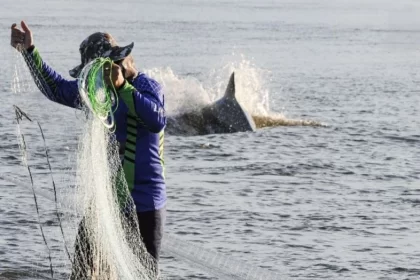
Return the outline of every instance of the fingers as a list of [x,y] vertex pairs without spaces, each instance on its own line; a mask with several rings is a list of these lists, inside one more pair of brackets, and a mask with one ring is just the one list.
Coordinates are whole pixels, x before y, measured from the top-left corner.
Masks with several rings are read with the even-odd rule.
[[118,65],[114,63],[112,65],[112,76],[114,80],[116,80],[120,74],[121,72],[121,67]]
[[103,70],[105,82],[108,86],[111,86],[112,85],[111,68],[111,63],[105,63],[104,66]]
[[114,88],[118,88],[124,79],[122,73],[121,67],[118,65],[114,63],[106,63],[104,66],[103,70],[105,83],[110,86],[113,86]]
[[25,35],[23,34],[12,34],[11,37],[12,40],[21,40],[23,41],[25,37]]
[[23,44],[24,42],[25,37],[25,33],[23,32],[18,28],[16,23],[13,23],[11,27],[11,45],[16,48],[19,44]]
[[17,24],[13,23],[11,27],[11,44],[15,49],[18,45],[22,45],[24,43],[25,37],[25,33],[18,29]]
[[21,39],[23,40],[25,38],[25,34],[19,30],[14,31],[16,30],[12,31],[11,38],[14,39]]
[[104,70],[103,68],[104,74],[104,76],[108,78],[110,77],[111,69],[111,63],[108,63],[104,64]]
[[21,26],[23,30],[24,31],[30,34],[31,32],[31,31],[27,25],[24,21],[21,21]]
[[23,43],[25,38],[25,34],[21,32],[18,30],[20,32],[12,32],[11,37],[11,41],[14,42],[19,43]]
[[106,63],[104,66],[104,75],[107,76],[111,76],[112,78],[116,78],[120,74],[121,70],[120,66],[114,63]]
[[16,23],[12,24],[11,28],[11,32],[12,36],[17,36],[17,34],[24,34],[24,32],[23,32],[18,28]]
[[19,34],[17,33],[23,34],[25,33],[18,28],[16,23],[14,23],[13,25],[12,23],[11,29],[12,35],[15,34]]

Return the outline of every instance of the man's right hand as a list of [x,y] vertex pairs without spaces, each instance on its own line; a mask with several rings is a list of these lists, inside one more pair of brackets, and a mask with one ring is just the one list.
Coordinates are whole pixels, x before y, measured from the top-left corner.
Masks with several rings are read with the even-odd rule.
[[109,86],[113,86],[115,90],[117,90],[121,88],[125,81],[125,79],[122,72],[121,66],[115,63],[107,63],[104,65],[104,69],[105,83]]
[[15,23],[11,26],[11,46],[17,49],[20,50],[20,48],[23,48],[27,50],[33,46],[33,40],[32,33],[24,21],[23,22],[22,20],[21,25],[22,30],[19,29]]

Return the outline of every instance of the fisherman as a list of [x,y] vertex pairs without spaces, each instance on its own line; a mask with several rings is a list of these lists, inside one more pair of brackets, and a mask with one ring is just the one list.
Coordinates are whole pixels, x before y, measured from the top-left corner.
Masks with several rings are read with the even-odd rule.
[[[163,143],[166,120],[164,108],[164,97],[161,85],[143,73],[136,70],[131,52],[135,43],[122,47],[118,45],[112,36],[107,33],[96,32],[87,37],[80,45],[81,64],[68,72],[76,79],[84,66],[92,60],[99,57],[109,58],[114,62],[110,66],[105,68],[105,75],[111,78],[107,81],[112,84],[118,95],[118,107],[114,114],[115,120],[115,137],[119,145],[119,150],[126,181],[135,205],[137,215],[140,234],[147,250],[155,261],[156,275],[165,217],[166,189],[164,178]],[[56,72],[43,61],[37,47],[35,47],[32,32],[22,20],[20,29],[15,23],[11,27],[11,45],[17,49],[23,48],[29,58],[33,62],[46,84],[42,86],[37,83],[40,90],[47,98],[55,102],[74,108],[82,108],[77,80],[67,80]],[[89,243],[83,235],[83,220],[76,239],[75,250],[75,256],[72,272],[71,279],[88,279],[92,270],[92,260],[89,259]],[[32,73],[36,80],[37,73]]]

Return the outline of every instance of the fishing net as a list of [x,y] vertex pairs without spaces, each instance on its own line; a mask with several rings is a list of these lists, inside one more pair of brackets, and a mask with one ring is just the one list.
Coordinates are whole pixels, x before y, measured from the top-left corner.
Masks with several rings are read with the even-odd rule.
[[[118,145],[112,132],[114,126],[113,113],[118,102],[113,89],[106,85],[104,73],[104,68],[109,66],[110,61],[106,59],[96,59],[87,65],[82,71],[78,80],[80,94],[88,112],[82,135],[78,141],[77,162],[75,174],[76,182],[75,202],[70,205],[68,197],[61,198],[60,206],[72,210],[79,221],[74,246],[69,244],[68,262],[71,264],[70,279],[145,279],[156,279],[158,274],[156,262],[147,252],[140,235],[136,213],[124,176],[118,152]],[[242,279],[246,280],[257,279],[281,279],[278,275],[265,269],[249,265],[218,253],[166,234],[162,244],[164,253],[174,256],[221,279]],[[27,52],[21,51],[36,84],[45,94],[53,96],[53,94]],[[51,278],[58,279],[53,272],[55,255],[49,255]],[[27,149],[23,133],[19,131],[22,151],[25,155]],[[16,107],[18,126],[26,114]],[[36,188],[31,180],[33,194],[36,202],[36,194],[49,197]],[[25,156],[23,162],[30,174],[30,167]],[[48,235],[45,238],[40,221],[41,233],[47,246]],[[45,155],[48,162],[47,148],[45,144]],[[67,231],[61,233],[65,241]],[[62,212],[66,209],[60,208],[56,212]],[[57,204],[57,197],[51,198]],[[16,183],[20,185],[26,185],[21,182]],[[32,121],[27,116],[26,121]],[[38,124],[41,133],[42,127]]]
[[78,201],[83,209],[82,220],[80,224],[76,241],[73,266],[71,279],[83,279],[85,275],[94,275],[103,279],[156,279],[155,261],[147,252],[141,240],[137,219],[130,196],[126,196],[123,201],[118,197],[123,193],[129,193],[122,171],[116,143],[100,119],[92,117],[88,122],[79,148],[77,173]]
[[[102,253],[98,254],[96,266],[107,275],[114,275],[115,271],[119,273],[117,279],[150,279],[145,277],[156,277],[153,268],[153,262],[141,251],[145,249],[137,243],[140,239],[137,232],[132,232],[139,227],[131,225],[132,217],[135,213],[128,211],[130,218],[126,218],[127,214],[122,214],[118,211],[121,200],[116,197],[128,198],[125,204],[131,205],[130,196],[120,194],[128,191],[125,181],[117,177],[121,175],[118,171],[121,167],[117,151],[117,146],[110,133],[100,122],[104,120],[106,115],[112,113],[108,102],[112,102],[112,98],[101,96],[105,93],[111,95],[113,91],[105,91],[105,87],[102,68],[109,67],[107,60],[99,59],[87,65],[80,75],[83,79],[79,82],[81,92],[88,88],[83,99],[91,103],[87,106],[99,117],[93,119],[89,124],[79,151],[79,163],[78,172],[82,172],[78,177],[84,179],[77,185],[84,186],[94,185],[96,188],[83,188],[81,194],[84,199],[82,205],[89,205],[84,216],[81,226],[86,235],[93,237],[98,245],[92,244]],[[261,268],[253,267],[217,253],[185,242],[173,236],[167,235],[163,242],[165,251],[205,270],[221,279],[237,279],[243,280],[262,279],[266,280],[278,279],[278,275]],[[130,247],[125,248],[122,246],[131,246],[141,253],[130,255]],[[120,239],[123,239],[128,233],[132,236],[125,242],[116,242]],[[135,271],[139,271],[139,274],[134,274],[135,278],[126,277]],[[110,269],[109,263],[115,264],[116,268]],[[102,262],[101,255],[106,255],[106,261]],[[84,229],[86,223],[91,225],[88,230]],[[96,176],[96,174],[104,174],[104,176]],[[114,225],[122,225],[120,229]],[[123,238],[115,239],[115,235]],[[143,272],[150,273],[143,276]],[[114,186],[118,186],[117,190]]]
[[[38,188],[40,174],[36,174],[36,169],[39,164],[35,165],[35,161],[39,161],[40,149],[36,152],[31,148],[34,135],[40,134],[44,140],[44,158],[49,166],[49,156],[43,132],[39,123],[33,120],[19,108],[15,106],[16,118],[18,126],[18,138],[22,155],[22,162],[28,171],[41,233],[48,255],[48,269],[52,279],[69,279],[68,275],[64,278],[57,275],[57,269],[64,256],[71,265],[70,272],[70,279],[156,279],[158,273],[155,260],[148,254],[140,236],[135,210],[122,172],[116,143],[108,129],[104,126],[100,120],[92,115],[88,120],[79,144],[77,158],[75,199],[70,201],[67,197],[58,203],[54,179],[51,180],[54,190],[54,196],[49,195]],[[60,252],[51,250],[51,232],[46,232],[41,218],[45,213],[40,212],[39,195],[54,201],[57,208],[57,216],[62,233],[65,248]],[[78,227],[74,245],[66,243],[68,238],[69,229],[62,227],[60,213],[67,212],[63,210],[71,210],[73,217],[80,221]],[[29,123],[34,123],[40,130],[35,132],[36,127],[31,127]],[[33,132],[27,137],[29,127]],[[17,185],[26,185],[22,182],[16,182]],[[37,152],[38,160],[33,158]],[[121,199],[121,194],[125,194],[124,199]],[[76,230],[70,229],[71,235]],[[50,166],[50,175],[52,171]]]
[[81,72],[78,81],[80,95],[86,105],[93,114],[88,114],[87,120],[82,138],[79,142],[77,169],[78,202],[83,212],[76,240],[72,272],[70,279],[85,279],[86,275],[104,279],[156,279],[157,275],[156,263],[152,256],[147,252],[140,235],[136,212],[127,186],[118,152],[118,145],[111,130],[114,125],[112,106],[117,102],[113,89],[105,83],[104,68],[111,67],[112,62],[108,59],[98,58],[87,64]]
[[96,58],[87,64],[82,70],[79,76],[78,81],[79,93],[84,103],[97,118],[108,128],[112,128],[114,125],[114,119],[113,114],[117,108],[116,105],[113,109],[113,105],[118,104],[117,96],[113,87],[105,82],[105,68],[111,69],[112,65],[112,60],[108,58]]
[[[78,79],[78,85],[80,96],[85,106],[86,119],[82,135],[78,142],[76,173],[74,208],[77,212],[76,216],[80,221],[77,230],[77,234],[72,252],[68,257],[71,266],[70,279],[156,279],[158,274],[156,261],[147,251],[141,237],[134,205],[129,193],[118,152],[118,144],[113,133],[114,123],[114,113],[118,100],[114,89],[106,83],[104,67],[111,67],[112,63],[110,59],[98,58],[87,64],[83,69]],[[46,95],[54,101],[54,94],[30,54],[25,49],[20,49],[24,59],[37,86]],[[16,111],[19,115],[19,119],[26,115],[16,107]],[[53,278],[53,261],[50,256],[50,270]],[[21,146],[22,152],[26,152],[26,146]],[[47,247],[47,238],[43,238]],[[25,166],[29,165],[24,161]]]

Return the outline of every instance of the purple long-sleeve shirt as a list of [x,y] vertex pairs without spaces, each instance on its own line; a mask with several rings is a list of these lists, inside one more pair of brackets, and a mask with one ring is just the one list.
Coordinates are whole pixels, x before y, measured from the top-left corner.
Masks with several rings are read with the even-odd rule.
[[[126,82],[119,92],[118,106],[114,114],[115,120],[115,136],[120,146],[120,152],[123,156],[123,165],[124,175],[136,207],[137,212],[151,211],[161,209],[166,204],[166,188],[164,178],[164,161],[163,157],[164,143],[164,128],[166,124],[166,118],[164,108],[164,96],[160,84],[143,73],[139,73],[132,81]],[[66,80],[43,61],[37,49],[35,48],[29,52],[25,56],[32,75],[39,81],[37,84],[42,93],[50,100],[74,108],[82,108],[78,87],[77,80]]]

